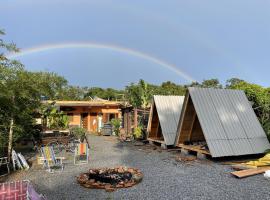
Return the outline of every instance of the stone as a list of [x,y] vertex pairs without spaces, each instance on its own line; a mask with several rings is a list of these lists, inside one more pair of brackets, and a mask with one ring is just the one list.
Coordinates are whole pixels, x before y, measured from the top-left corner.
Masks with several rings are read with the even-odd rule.
[[113,192],[117,189],[113,188],[108,188],[104,190],[106,190],[106,192]]
[[186,156],[190,155],[188,150],[184,149],[181,149],[181,155]]
[[138,175],[140,174],[134,174],[132,178],[133,178],[133,180],[137,183],[141,181],[143,177],[143,176]]
[[130,187],[134,185],[133,184],[129,182],[127,184],[126,182],[124,186],[126,187]]
[[96,183],[92,183],[92,186],[98,186],[100,184]]
[[119,184],[118,185],[117,183],[116,188],[123,188],[123,185]]
[[197,158],[201,160],[206,160],[207,158],[206,154],[203,154],[198,152],[197,154]]
[[119,168],[118,171],[118,173],[124,173],[124,170],[121,168]]
[[107,192],[111,192],[115,191],[115,188],[111,187],[113,186],[109,184],[106,184],[105,187],[104,187]]
[[162,149],[167,149],[167,145],[162,143],[161,146]]

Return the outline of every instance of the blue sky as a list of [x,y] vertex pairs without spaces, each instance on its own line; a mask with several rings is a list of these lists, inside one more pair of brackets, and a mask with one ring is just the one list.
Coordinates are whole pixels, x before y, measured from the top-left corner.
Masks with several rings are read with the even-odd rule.
[[[270,44],[270,1],[228,0],[224,1],[172,0],[168,1],[160,0],[135,1],[131,0],[48,0],[44,1],[28,0],[8,0],[1,2],[0,27],[6,31],[5,40],[15,42],[22,50],[47,45],[75,43],[92,43],[106,45],[111,45],[132,50],[153,57],[177,67],[182,72],[198,81],[211,78],[217,78],[222,82],[232,77],[238,77],[265,86],[269,86],[270,62],[269,52]],[[93,86],[122,88],[131,82],[136,82],[142,78],[149,82],[157,84],[167,80],[181,84],[190,83],[174,71],[167,68],[150,60],[127,53],[104,48],[61,48],[31,53],[17,58],[30,70],[43,70],[56,72],[66,77],[72,85]]]

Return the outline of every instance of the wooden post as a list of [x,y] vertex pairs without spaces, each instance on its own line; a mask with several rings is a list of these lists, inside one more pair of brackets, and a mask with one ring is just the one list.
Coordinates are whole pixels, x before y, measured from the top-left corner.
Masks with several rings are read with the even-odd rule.
[[8,158],[10,162],[11,160],[12,145],[13,143],[13,132],[14,120],[15,119],[11,118],[10,123],[9,135],[8,148]]
[[131,132],[132,134],[131,125],[131,114],[128,110],[127,112],[127,136],[130,136]]
[[138,126],[138,112],[137,108],[134,108],[134,128],[137,128]]
[[[10,124],[9,133],[8,148],[8,160],[11,161],[12,148],[13,142],[13,133],[14,123],[13,112],[11,115]],[[15,102],[15,96],[12,96],[11,103],[12,101],[12,106],[14,106]]]

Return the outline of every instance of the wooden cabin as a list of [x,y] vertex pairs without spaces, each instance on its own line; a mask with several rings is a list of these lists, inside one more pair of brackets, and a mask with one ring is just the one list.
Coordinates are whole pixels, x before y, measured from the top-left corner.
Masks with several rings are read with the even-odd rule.
[[122,118],[121,111],[121,102],[116,101],[98,100],[93,100],[91,101],[55,101],[55,105],[59,107],[59,109],[67,114],[69,118],[69,126],[77,126],[85,128],[88,132],[100,132],[100,131],[104,124],[110,122],[113,118],[117,118],[121,119]]

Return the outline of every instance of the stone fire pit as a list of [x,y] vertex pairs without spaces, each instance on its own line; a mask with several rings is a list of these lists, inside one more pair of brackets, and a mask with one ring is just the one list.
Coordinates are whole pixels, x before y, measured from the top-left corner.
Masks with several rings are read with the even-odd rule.
[[122,167],[110,168],[106,168],[90,169],[88,173],[84,173],[80,174],[77,178],[78,183],[84,187],[89,188],[100,189],[104,189],[109,192],[115,191],[118,188],[126,188],[131,187],[135,185],[141,181],[143,177],[143,175],[141,171],[135,168],[130,168],[120,166]]

